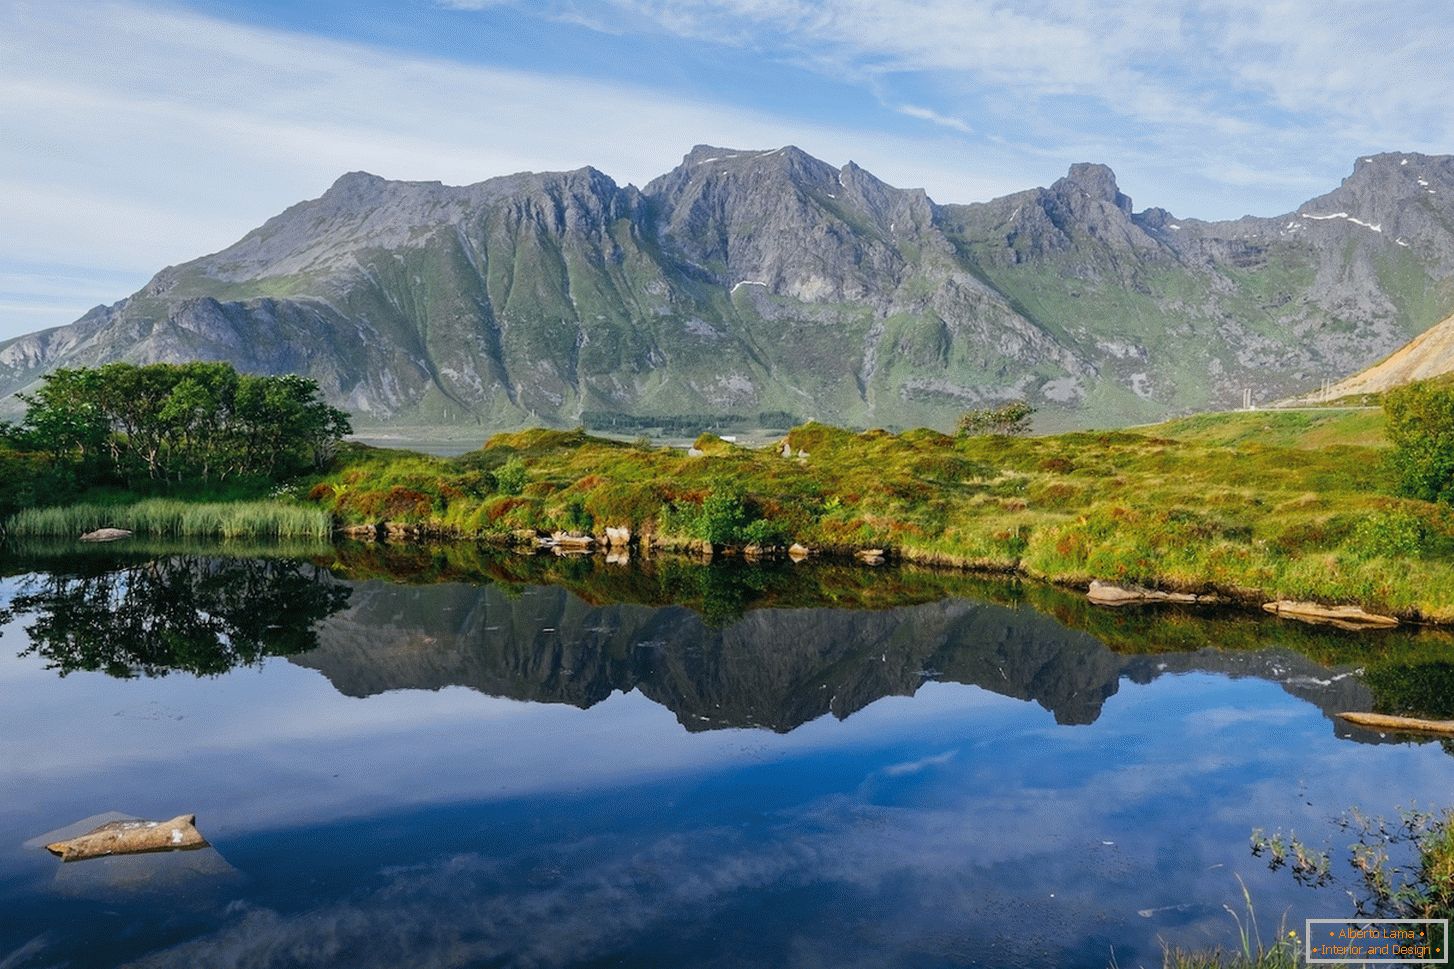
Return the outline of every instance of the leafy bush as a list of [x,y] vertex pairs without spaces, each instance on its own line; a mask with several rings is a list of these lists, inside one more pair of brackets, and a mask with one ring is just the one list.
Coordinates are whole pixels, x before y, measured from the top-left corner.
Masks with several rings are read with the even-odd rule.
[[970,410],[963,413],[958,420],[957,426],[960,434],[970,436],[991,434],[996,435],[1022,435],[1029,432],[1035,407],[1023,401],[1015,401],[993,408]]
[[239,374],[229,363],[137,364],[113,363],[97,368],[59,369],[45,376],[38,392],[18,396],[28,409],[20,429],[5,428],[6,438],[72,463],[84,480],[195,484],[251,477],[278,480],[328,464],[351,427],[347,414],[326,404],[315,380],[294,375],[266,376]]
[[693,536],[714,545],[736,544],[742,537],[742,531],[750,520],[741,494],[734,489],[720,488],[707,496],[696,519],[691,525]]
[[528,481],[529,475],[525,464],[522,459],[517,456],[509,459],[497,469],[494,475],[497,486],[501,494],[510,495],[520,495]]
[[1418,516],[1402,510],[1376,512],[1361,520],[1355,528],[1350,543],[1356,554],[1366,558],[1384,557],[1389,558],[1417,556],[1423,552],[1428,536],[1426,523]]
[[1454,504],[1454,386],[1417,382],[1388,392],[1385,396],[1386,434],[1393,447],[1389,460],[1397,478],[1400,493],[1413,498]]
[[561,518],[562,523],[567,530],[579,533],[590,533],[594,525],[594,517],[587,511],[583,497],[573,496],[568,500]]

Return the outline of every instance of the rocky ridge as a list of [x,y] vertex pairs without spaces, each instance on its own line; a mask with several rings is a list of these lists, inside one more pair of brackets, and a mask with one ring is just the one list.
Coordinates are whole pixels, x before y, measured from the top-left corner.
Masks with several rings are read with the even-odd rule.
[[1362,158],[1340,187],[1281,216],[1208,223],[1152,207],[1138,212],[1104,165],[1078,164],[1052,185],[972,205],[938,204],[921,191],[893,188],[852,162],[837,168],[792,147],[752,152],[698,145],[671,171],[637,190],[596,170],[512,175],[458,187],[349,173],[317,199],[296,204],[219,253],[163,270],[136,294],[64,326],[0,343],[0,398],[25,390],[49,369],[111,361],[226,360],[249,372],[305,372],[365,426],[401,424],[482,428],[679,415],[771,412],[840,423],[947,426],[966,407],[1027,396],[1059,424],[1131,421],[1239,402],[1245,387],[1260,401],[1293,395],[1374,362],[1454,310],[1454,157],[1395,153]]

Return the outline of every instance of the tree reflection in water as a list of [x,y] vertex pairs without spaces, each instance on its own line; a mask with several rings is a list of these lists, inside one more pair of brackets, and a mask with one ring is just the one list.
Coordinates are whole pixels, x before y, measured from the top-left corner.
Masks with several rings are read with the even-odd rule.
[[0,610],[0,626],[23,616],[30,644],[21,655],[39,655],[62,675],[81,670],[102,671],[114,677],[160,676],[175,671],[214,676],[239,666],[259,664],[267,656],[299,654],[317,646],[316,624],[347,606],[351,591],[323,570],[302,561],[170,555],[125,563],[83,563],[78,569],[28,575],[7,608]]

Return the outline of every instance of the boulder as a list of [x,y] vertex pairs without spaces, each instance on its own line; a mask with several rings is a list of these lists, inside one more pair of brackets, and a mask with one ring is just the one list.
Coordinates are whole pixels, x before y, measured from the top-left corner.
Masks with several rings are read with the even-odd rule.
[[793,450],[789,441],[785,439],[782,445],[781,452],[781,456],[784,458],[791,458],[793,455]]
[[558,530],[552,533],[550,537],[552,547],[569,550],[573,549],[578,550],[588,549],[596,543],[594,537],[580,533],[562,531]]
[[421,525],[398,522],[385,522],[382,527],[387,541],[404,542],[418,541],[424,534],[424,529]]
[[693,446],[687,449],[687,456],[690,457],[695,458],[704,456],[704,451]]
[[605,531],[606,544],[612,548],[624,548],[630,545],[631,537],[631,529],[626,526],[606,526]]
[[1263,604],[1264,611],[1283,617],[1310,623],[1332,625],[1343,629],[1360,630],[1374,628],[1389,628],[1399,625],[1399,621],[1393,617],[1369,613],[1360,607],[1351,605],[1329,606],[1314,602],[1278,600]]
[[809,548],[799,543],[795,542],[787,550],[788,556],[794,561],[802,561],[812,554]]
[[83,835],[45,845],[46,849],[67,862],[117,855],[202,848],[210,846],[195,828],[195,815],[182,815],[167,821],[151,821],[136,819],[117,820],[106,823]]
[[91,542],[112,542],[132,537],[133,532],[129,530],[110,527],[105,527],[80,535],[80,541]]
[[380,529],[377,524],[354,524],[343,526],[338,530],[340,535],[346,538],[361,541],[378,541]]
[[885,561],[885,550],[878,548],[872,548],[868,549],[862,549],[855,552],[855,556],[860,562],[870,565],[882,565]]
[[1193,603],[1211,600],[1207,597],[1201,597],[1193,594],[1172,592],[1150,589],[1135,585],[1120,585],[1093,580],[1088,591],[1088,598],[1092,603],[1112,606],[1150,602]]

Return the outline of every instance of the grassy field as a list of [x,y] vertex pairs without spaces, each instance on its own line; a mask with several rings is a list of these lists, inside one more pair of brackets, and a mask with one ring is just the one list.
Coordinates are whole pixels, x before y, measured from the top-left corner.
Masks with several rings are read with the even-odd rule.
[[1315,449],[1332,446],[1351,445],[1377,448],[1385,445],[1382,410],[1376,406],[1364,407],[1337,407],[1214,413],[1202,414],[1133,430],[1186,442],[1218,446],[1237,446],[1247,444],[1305,449]]
[[787,435],[788,458],[778,448],[747,450],[704,435],[699,453],[595,438],[583,433],[539,430],[497,435],[480,450],[452,459],[361,448],[347,449],[335,470],[313,483],[310,498],[346,523],[400,522],[420,525],[434,534],[506,541],[517,530],[561,529],[600,533],[610,524],[667,547],[799,543],[834,554],[881,546],[904,560],[1010,572],[1078,586],[1099,579],[1218,594],[1241,601],[1288,598],[1350,603],[1412,619],[1454,622],[1454,508],[1395,498],[1379,447],[1379,412],[1329,410],[1210,415],[1127,432],[1081,433],[1039,438],[950,437],[930,431],[853,433],[814,423],[798,427]]

